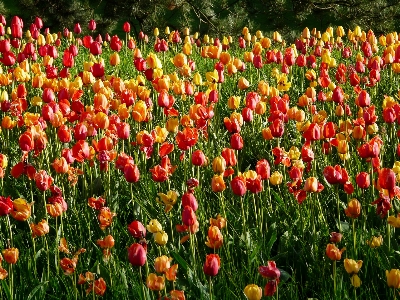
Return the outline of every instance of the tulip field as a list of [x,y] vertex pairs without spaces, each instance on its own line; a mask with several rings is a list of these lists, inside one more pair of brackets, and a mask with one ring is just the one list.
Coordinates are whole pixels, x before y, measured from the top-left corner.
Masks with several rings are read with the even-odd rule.
[[395,32],[377,35],[369,28],[328,28],[324,31],[304,29],[295,40],[285,40],[278,32],[268,33],[245,27],[240,36],[201,36],[187,28],[181,31],[162,28],[132,37],[129,22],[123,25],[124,36],[95,35],[96,21],[52,33],[38,16],[31,25],[18,17],[7,20],[0,15],[0,299],[171,299],[393,299],[400,298],[400,207],[400,73],[400,36]]

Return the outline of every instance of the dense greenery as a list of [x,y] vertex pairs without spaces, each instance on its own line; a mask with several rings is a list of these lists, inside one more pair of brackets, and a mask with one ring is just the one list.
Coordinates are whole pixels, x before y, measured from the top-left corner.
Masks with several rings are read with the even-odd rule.
[[141,30],[148,32],[156,27],[163,28],[168,25],[173,29],[181,30],[188,27],[203,34],[234,35],[239,34],[244,26],[251,28],[257,28],[265,32],[277,31],[293,37],[295,33],[305,27],[324,29],[330,25],[340,25],[351,28],[357,25],[367,29],[374,28],[377,34],[385,32],[396,31],[400,30],[398,19],[400,15],[400,3],[395,0],[360,1],[356,0],[343,1],[311,0],[260,0],[256,1],[248,0],[224,0],[220,1],[206,0],[128,0],[124,1],[118,0],[103,1],[61,0],[40,1],[36,0],[5,0],[3,9],[0,3],[0,12],[9,17],[16,14],[28,22],[33,20],[36,15],[42,17],[46,25],[55,30],[61,30],[65,27],[72,29],[75,23],[85,24],[94,17],[98,23],[98,33],[120,31],[123,21],[129,21],[133,26],[133,32],[137,34]]

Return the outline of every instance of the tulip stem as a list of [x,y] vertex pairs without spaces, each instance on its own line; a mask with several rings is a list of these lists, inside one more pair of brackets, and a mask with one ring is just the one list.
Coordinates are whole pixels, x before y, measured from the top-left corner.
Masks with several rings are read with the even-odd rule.
[[243,221],[243,233],[245,232],[246,224],[246,218],[244,210],[243,197],[240,197],[241,209]]
[[142,268],[140,265],[139,269],[140,281],[142,288],[143,298],[141,299],[145,299],[145,292],[144,285],[142,281],[143,280],[142,277]]
[[355,220],[353,217],[352,221],[352,225],[353,237],[353,243],[355,256],[357,256],[356,243],[356,237],[355,224]]
[[9,267],[10,283],[10,292],[11,300],[13,300],[14,299],[13,294],[13,272],[12,268],[13,264],[10,264]]
[[337,184],[335,187],[336,188],[337,196],[337,206],[338,220],[338,224],[339,232],[343,231],[341,229],[340,211],[340,200],[338,186]]
[[7,216],[7,222],[8,228],[10,232],[10,246],[13,247],[13,238],[12,229],[11,227],[9,213]]
[[334,296],[336,299],[336,260],[334,260],[333,263],[333,272],[334,288]]
[[210,300],[212,300],[213,296],[212,298],[212,279],[210,275],[209,277],[209,292]]
[[390,244],[391,232],[391,228],[389,222],[387,225],[387,236],[388,242],[387,240],[388,247],[389,253],[390,251],[391,246]]

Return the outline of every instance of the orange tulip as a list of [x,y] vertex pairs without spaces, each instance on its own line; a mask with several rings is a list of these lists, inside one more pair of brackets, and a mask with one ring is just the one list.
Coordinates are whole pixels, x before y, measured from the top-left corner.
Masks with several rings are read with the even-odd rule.
[[32,237],[34,238],[39,236],[43,236],[48,233],[49,233],[49,226],[46,220],[43,219],[42,221],[37,224],[32,223],[31,222],[30,227],[32,231]]
[[154,291],[160,291],[164,289],[165,285],[165,280],[164,276],[158,276],[154,273],[150,273],[146,280],[146,284],[148,288]]
[[18,262],[19,254],[19,250],[16,248],[8,248],[3,250],[2,253],[6,262],[10,264],[16,264],[17,260]]
[[345,251],[345,248],[344,248],[340,250],[337,248],[335,244],[331,243],[332,244],[328,244],[326,248],[326,255],[332,260],[340,260],[341,258],[342,253]]
[[33,205],[33,201],[32,203],[27,203],[26,200],[22,199],[23,198],[19,198],[15,200],[14,199],[13,204],[14,209],[15,210],[11,211],[11,216],[15,219],[19,221],[26,221],[31,215],[31,206]]

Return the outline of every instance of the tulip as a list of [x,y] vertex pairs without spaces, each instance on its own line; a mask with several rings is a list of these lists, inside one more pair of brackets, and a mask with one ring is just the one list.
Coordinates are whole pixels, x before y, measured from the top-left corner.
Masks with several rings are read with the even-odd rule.
[[333,232],[329,235],[331,235],[330,242],[335,243],[339,243],[341,241],[342,237],[343,237],[341,233]]
[[207,242],[206,240],[205,244],[209,247],[215,249],[219,249],[223,244],[223,237],[220,231],[219,227],[211,225],[208,230]]
[[26,200],[22,199],[23,198],[19,198],[13,201],[13,211],[11,211],[11,216],[15,219],[19,221],[26,221],[31,215],[31,205],[32,207],[33,203],[27,203]]
[[206,275],[212,276],[216,276],[218,273],[220,266],[220,258],[218,254],[210,254],[206,256],[206,260],[203,267],[203,270]]
[[340,250],[334,245],[336,244],[328,244],[326,248],[326,255],[332,260],[340,260],[341,258],[342,253],[345,251],[345,248],[344,248]]
[[155,233],[154,235],[154,239],[157,244],[161,246],[164,246],[168,241],[168,234],[164,231],[161,230],[161,231]]
[[387,270],[386,269],[387,285],[390,287],[392,287],[396,289],[400,288],[400,270],[398,269],[394,269],[390,270],[390,272]]
[[270,183],[273,185],[279,185],[281,184],[283,179],[283,175],[278,171],[276,171],[272,174],[271,174],[270,178],[268,179],[270,179]]
[[375,248],[380,247],[383,243],[383,238],[381,235],[377,237],[373,236],[371,240],[367,240],[367,244],[372,248]]
[[150,273],[146,280],[146,284],[149,289],[155,291],[160,291],[164,289],[165,285],[165,281],[164,276],[157,276],[156,274],[152,273]]
[[351,259],[345,258],[344,261],[344,266],[347,273],[352,274],[357,274],[361,268],[363,263],[363,261],[359,260],[356,263],[356,261]]
[[154,262],[155,269],[157,273],[163,273],[170,268],[170,264],[172,260],[173,259],[164,255],[163,256],[157,257]]
[[19,250],[16,248],[8,248],[3,250],[2,253],[6,262],[10,264],[16,264],[17,260],[18,262],[19,254]]
[[244,290],[244,293],[248,300],[260,300],[262,297],[262,291],[261,287],[260,287],[255,284],[250,284],[246,286]]
[[212,179],[211,185],[212,189],[212,191],[217,193],[218,192],[223,192],[226,188],[225,181],[224,183],[223,175],[219,175],[215,174]]
[[237,176],[231,181],[231,185],[232,191],[235,195],[237,195],[241,197],[245,194],[247,190],[246,186],[246,182],[244,178],[239,176]]
[[43,236],[48,233],[49,233],[49,226],[46,220],[43,220],[37,224],[31,223],[30,225],[32,232],[32,237],[34,238],[39,236]]
[[131,29],[130,23],[129,22],[125,22],[123,25],[123,28],[124,32],[129,33]]
[[127,182],[131,183],[135,183],[139,181],[140,175],[139,169],[138,169],[137,165],[130,163],[129,163],[125,165],[124,170],[124,176]]
[[395,228],[400,228],[400,216],[398,213],[397,217],[393,216],[389,216],[387,220],[389,225],[390,225]]
[[146,250],[141,244],[135,243],[128,248],[128,258],[130,263],[134,266],[140,266],[140,267],[144,265],[146,261],[147,257],[146,258],[147,252]]
[[396,185],[396,179],[395,174],[392,170],[387,168],[380,169],[378,181],[380,187],[384,189],[389,189],[387,190],[392,191]]
[[359,217],[358,216],[360,215],[361,211],[361,203],[356,199],[352,199],[348,204],[347,209],[346,207],[345,212],[346,216],[347,216],[354,219]]
[[279,279],[281,274],[280,273],[279,269],[276,267],[276,263],[273,261],[268,261],[268,262],[267,266],[260,266],[259,269],[259,273],[265,278],[267,278],[273,280]]
[[115,240],[114,239],[111,235],[107,235],[103,240],[97,240],[96,243],[98,245],[102,248],[109,248],[107,249],[113,248],[115,244]]
[[162,226],[158,220],[154,219],[153,219],[151,220],[150,220],[149,224],[146,226],[148,231],[152,233],[156,233],[162,231]]
[[193,210],[190,206],[185,206],[182,212],[182,222],[187,226],[189,226],[194,225],[197,220],[197,218],[194,211]]
[[369,173],[364,172],[360,172],[356,177],[356,182],[359,187],[363,189],[365,189],[369,187],[370,185],[370,177]]
[[136,220],[134,221],[128,225],[128,231],[134,238],[141,239],[146,237],[146,229],[141,222],[140,222]]
[[350,281],[351,279],[351,285],[352,283],[353,287],[357,288],[361,286],[361,281],[358,275],[356,274],[355,274],[351,277]]
[[107,207],[102,207],[99,212],[98,217],[99,222],[99,226],[101,230],[104,230],[111,225],[113,217],[117,215],[116,214],[110,211],[111,210]]
[[192,164],[196,166],[203,166],[205,164],[206,160],[206,158],[204,154],[201,150],[197,150],[193,152],[192,157]]

